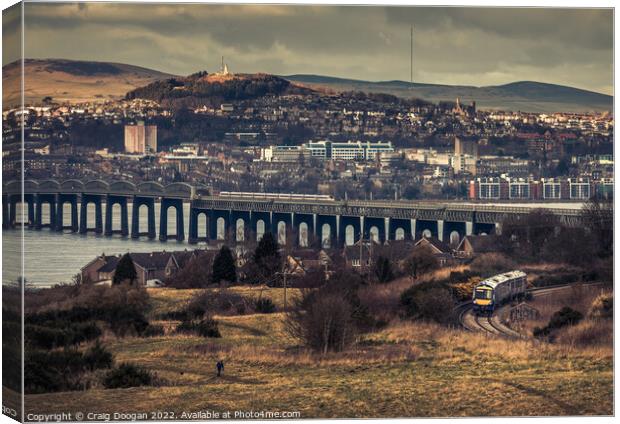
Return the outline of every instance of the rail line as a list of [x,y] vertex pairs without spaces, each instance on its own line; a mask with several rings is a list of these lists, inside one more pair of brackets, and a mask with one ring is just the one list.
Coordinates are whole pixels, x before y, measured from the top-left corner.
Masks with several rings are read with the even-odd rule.
[[[497,314],[489,316],[478,316],[473,313],[473,304],[469,301],[460,304],[456,306],[455,311],[457,315],[460,326],[468,331],[475,332],[480,332],[495,336],[504,337],[515,339],[520,338],[527,338],[529,337],[501,323]],[[574,283],[557,285],[547,287],[535,288],[528,290],[534,297],[542,297],[567,288],[574,285]],[[589,283],[586,285],[601,285],[604,283]]]

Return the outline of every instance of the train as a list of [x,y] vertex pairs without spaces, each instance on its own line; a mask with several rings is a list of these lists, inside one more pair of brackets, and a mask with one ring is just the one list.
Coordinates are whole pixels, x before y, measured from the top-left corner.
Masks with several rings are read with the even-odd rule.
[[512,271],[496,275],[479,282],[474,288],[472,297],[474,313],[478,315],[491,315],[496,308],[504,303],[516,298],[521,298],[525,296],[527,288],[527,275],[523,272],[519,270]]
[[294,200],[326,201],[334,201],[334,197],[327,195],[304,194],[286,193],[264,193],[242,192],[237,192],[221,191],[218,196],[223,197],[244,198],[251,199],[271,199]]

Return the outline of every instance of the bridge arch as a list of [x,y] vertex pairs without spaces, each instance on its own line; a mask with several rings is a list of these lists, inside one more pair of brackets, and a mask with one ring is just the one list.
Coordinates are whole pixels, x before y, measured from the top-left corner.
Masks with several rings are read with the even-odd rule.
[[173,183],[166,186],[164,191],[167,197],[175,197],[190,198],[193,192],[193,188],[190,184],[184,183]]
[[237,242],[241,242],[245,241],[245,222],[243,218],[238,218],[235,223],[235,241]]
[[60,187],[60,183],[56,180],[52,179],[47,179],[49,180],[44,180],[38,183],[38,189],[39,193],[55,193],[59,191]]
[[266,225],[265,221],[262,219],[258,219],[256,223],[256,237],[257,241],[260,241],[265,233]]
[[326,223],[322,225],[321,230],[321,247],[324,248],[331,248],[332,246],[332,237],[331,226],[327,223]]
[[133,195],[136,191],[136,185],[130,182],[126,181],[118,181],[109,184],[109,193],[112,194],[129,195]]
[[156,196],[160,196],[164,194],[164,186],[156,182],[144,182],[137,185],[135,189],[136,193],[141,195],[150,196],[154,195]]
[[68,193],[84,192],[84,185],[81,181],[74,179],[69,179],[71,180],[66,180],[61,183],[60,188],[61,192]]
[[298,227],[299,237],[298,243],[300,247],[308,247],[309,243],[309,231],[308,224],[305,222],[301,222]]
[[278,244],[283,245],[285,245],[287,240],[287,233],[286,235],[287,229],[286,222],[281,220],[282,221],[278,221],[277,226],[277,238]]
[[87,181],[84,185],[83,191],[92,194],[107,194],[110,188],[109,184],[102,180],[99,179]]
[[351,246],[355,244],[355,229],[353,225],[350,224],[345,227],[345,245],[347,246]]

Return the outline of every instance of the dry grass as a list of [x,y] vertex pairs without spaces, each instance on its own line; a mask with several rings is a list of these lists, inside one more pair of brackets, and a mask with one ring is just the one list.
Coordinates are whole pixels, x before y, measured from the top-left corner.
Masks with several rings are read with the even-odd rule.
[[[352,349],[338,354],[317,355],[302,348],[283,332],[284,313],[218,317],[222,339],[211,339],[182,335],[142,338],[109,339],[106,343],[119,362],[127,361],[148,367],[164,382],[163,386],[36,395],[27,395],[27,409],[33,413],[74,410],[121,411],[147,411],[248,410],[277,410],[300,411],[302,418],[353,417],[364,418],[385,417],[602,414],[612,414],[613,375],[612,370],[613,357],[611,348],[580,349],[575,345],[558,345],[497,339],[430,324],[395,320],[383,330],[363,336]],[[152,296],[160,309],[184,302],[191,296],[186,293],[161,289]],[[219,379],[215,377],[215,362],[219,359],[226,361],[225,375]],[[385,287],[387,299],[400,290],[401,281]]]

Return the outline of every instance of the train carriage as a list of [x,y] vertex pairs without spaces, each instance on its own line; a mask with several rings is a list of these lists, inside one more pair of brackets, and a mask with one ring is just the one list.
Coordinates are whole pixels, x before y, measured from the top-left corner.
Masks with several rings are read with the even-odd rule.
[[525,273],[519,270],[516,270],[496,275],[482,281],[476,285],[473,291],[473,309],[476,314],[492,314],[495,309],[502,304],[512,299],[525,295],[527,288],[527,277]]

